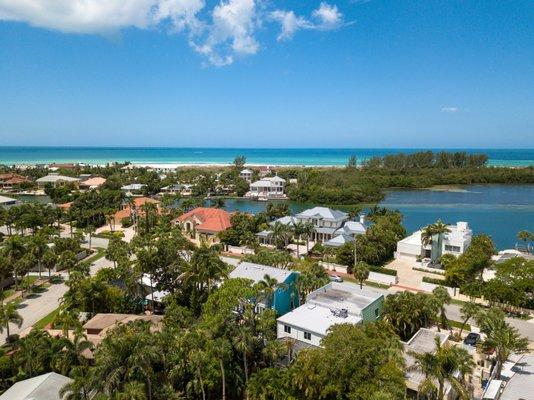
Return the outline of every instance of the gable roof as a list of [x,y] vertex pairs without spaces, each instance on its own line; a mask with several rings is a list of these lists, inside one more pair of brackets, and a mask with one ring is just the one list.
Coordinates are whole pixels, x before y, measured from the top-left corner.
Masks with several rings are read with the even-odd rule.
[[238,264],[234,270],[230,272],[229,277],[232,278],[243,278],[252,280],[256,283],[262,281],[267,274],[272,278],[276,279],[279,283],[283,283],[288,277],[295,272],[291,270],[286,270],[270,266],[259,264],[252,263],[248,262],[242,262]]
[[71,382],[73,380],[57,373],[52,372],[18,382],[16,383],[0,396],[0,400],[59,400],[63,399],[59,395],[60,389],[67,383]]
[[196,225],[195,230],[212,233],[217,233],[225,230],[231,227],[231,223],[230,218],[231,214],[225,210],[216,208],[202,207],[198,207],[178,217],[177,220],[182,223],[192,218],[196,218],[200,223]]
[[344,212],[326,207],[317,206],[306,210],[296,215],[297,218],[313,218],[311,217],[318,218],[328,220],[340,220],[348,218],[348,214]]
[[365,225],[358,221],[347,221],[343,226],[336,231],[337,234],[345,234],[350,235],[359,234],[363,234],[367,231]]
[[347,243],[352,242],[355,240],[353,236],[346,234],[343,233],[338,235],[331,239],[325,242],[324,243],[325,246],[338,247],[340,247]]

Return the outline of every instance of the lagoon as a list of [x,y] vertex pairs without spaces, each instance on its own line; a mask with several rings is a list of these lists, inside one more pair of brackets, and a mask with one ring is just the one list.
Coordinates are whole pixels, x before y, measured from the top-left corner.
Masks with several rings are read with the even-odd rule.
[[[435,221],[439,218],[448,223],[455,223],[459,221],[468,221],[475,234],[484,233],[490,235],[499,249],[513,248],[517,241],[516,236],[518,231],[523,230],[534,231],[534,185],[468,185],[442,190],[389,190],[380,205],[388,208],[400,210],[404,217],[404,225],[408,232],[412,232]],[[240,199],[227,199],[224,206],[230,211],[239,211],[257,213],[265,209],[267,203]],[[314,205],[290,202],[290,207],[292,214],[301,211]]]

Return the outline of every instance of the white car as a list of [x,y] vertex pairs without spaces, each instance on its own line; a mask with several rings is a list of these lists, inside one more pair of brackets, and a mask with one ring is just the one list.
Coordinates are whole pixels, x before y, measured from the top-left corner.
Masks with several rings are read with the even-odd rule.
[[343,278],[341,276],[337,275],[333,274],[335,275],[329,275],[330,280],[334,282],[343,282]]

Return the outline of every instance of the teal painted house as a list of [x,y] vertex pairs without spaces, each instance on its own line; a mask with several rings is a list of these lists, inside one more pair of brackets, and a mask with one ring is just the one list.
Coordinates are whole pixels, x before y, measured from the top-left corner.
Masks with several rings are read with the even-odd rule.
[[241,278],[248,279],[256,283],[265,280],[266,275],[276,280],[279,284],[283,284],[275,290],[271,299],[266,299],[258,303],[258,308],[273,308],[279,317],[294,309],[300,305],[296,282],[298,278],[298,272],[286,270],[264,265],[245,262],[241,262],[229,275],[230,278]]

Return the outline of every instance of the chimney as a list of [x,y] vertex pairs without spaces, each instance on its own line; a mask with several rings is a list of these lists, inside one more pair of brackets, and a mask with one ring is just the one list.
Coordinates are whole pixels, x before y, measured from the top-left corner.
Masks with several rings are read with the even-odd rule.
[[360,214],[359,216],[359,220],[362,225],[365,224],[365,219],[366,215],[364,214]]

